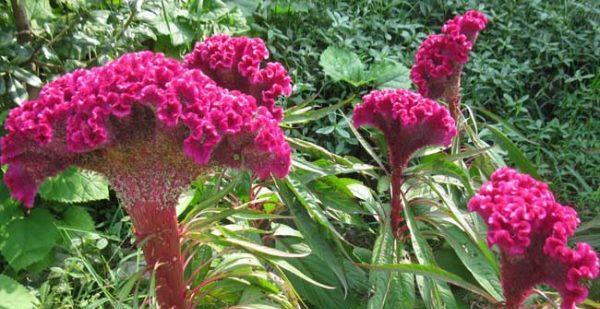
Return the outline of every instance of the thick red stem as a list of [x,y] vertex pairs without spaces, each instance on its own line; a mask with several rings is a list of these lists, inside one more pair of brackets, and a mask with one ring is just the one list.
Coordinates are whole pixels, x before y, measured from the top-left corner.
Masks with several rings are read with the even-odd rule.
[[175,209],[176,208],[158,203],[145,201],[136,203],[126,209],[132,219],[138,243],[143,246],[143,250],[146,261],[150,270],[156,269],[156,296],[161,309],[189,309],[191,305],[187,297],[188,293],[184,278],[184,261],[181,252],[179,229]]
[[403,207],[401,193],[401,188],[403,181],[402,170],[401,166],[400,168],[396,168],[392,171],[391,180],[391,223],[392,231],[396,237],[396,239],[400,237],[403,231],[400,227],[400,225],[404,220],[402,216]]

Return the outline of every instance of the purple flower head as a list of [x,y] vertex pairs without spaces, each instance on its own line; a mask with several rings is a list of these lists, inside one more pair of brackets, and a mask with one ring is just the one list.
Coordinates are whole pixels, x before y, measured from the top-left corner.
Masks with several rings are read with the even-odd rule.
[[355,106],[353,117],[354,126],[359,127],[365,125],[370,125],[382,131],[388,143],[390,158],[390,164],[395,168],[404,167],[413,153],[421,147],[435,145],[446,146],[450,144],[452,139],[456,134],[455,123],[446,108],[432,100],[425,98],[418,94],[407,90],[399,89],[397,90],[376,90],[363,97],[363,103]]
[[508,308],[518,308],[531,292],[535,285],[547,284],[557,289],[563,299],[562,308],[568,309],[575,308],[575,304],[582,302],[587,297],[588,291],[581,280],[596,278],[599,272],[599,260],[591,246],[585,243],[578,243],[573,250],[568,245],[568,238],[573,235],[579,222],[576,211],[570,207],[559,204],[546,184],[510,168],[501,168],[492,174],[490,181],[483,184],[478,194],[471,199],[468,206],[470,211],[476,211],[484,220],[488,226],[488,246],[498,245],[502,254],[502,280]]

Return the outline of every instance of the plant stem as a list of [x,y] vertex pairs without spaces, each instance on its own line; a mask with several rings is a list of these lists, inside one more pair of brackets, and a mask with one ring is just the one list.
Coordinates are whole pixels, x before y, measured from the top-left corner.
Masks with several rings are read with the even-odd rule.
[[160,308],[179,309],[187,309],[191,307],[188,297],[188,291],[184,278],[184,260],[181,253],[180,236],[175,207],[163,205],[159,203],[143,201],[136,203],[131,207],[126,208],[132,219],[138,243],[143,246],[145,259],[149,268],[155,269],[157,298]]
[[404,221],[402,215],[401,215],[403,208],[401,196],[401,187],[403,182],[402,167],[398,168],[394,168],[392,171],[391,178],[391,223],[392,231],[397,239],[399,238],[401,233],[400,224]]
[[[17,42],[21,45],[25,45],[30,43],[32,34],[31,29],[30,23],[27,15],[27,11],[23,0],[11,0],[11,4],[14,21],[15,25],[17,29]],[[38,97],[40,89],[37,87],[27,84],[26,88],[28,95],[28,99],[31,100],[35,99]],[[31,69],[35,74],[36,70],[35,64],[31,63]]]

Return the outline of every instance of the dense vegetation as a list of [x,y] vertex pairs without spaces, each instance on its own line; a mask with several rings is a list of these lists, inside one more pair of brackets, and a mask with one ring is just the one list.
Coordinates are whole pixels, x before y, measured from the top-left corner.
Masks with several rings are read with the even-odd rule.
[[[179,59],[207,36],[218,33],[264,38],[273,59],[287,67],[294,84],[294,94],[278,103],[286,109],[282,125],[295,152],[292,173],[283,180],[260,182],[243,172],[223,171],[198,179],[179,202],[179,220],[191,230],[186,249],[192,253],[192,285],[203,285],[201,308],[219,308],[237,305],[247,308],[293,307],[330,308],[381,308],[436,307],[440,301],[456,308],[487,307],[502,301],[497,264],[485,243],[484,225],[465,210],[468,200],[496,167],[511,165],[548,182],[561,203],[575,206],[583,222],[571,242],[586,241],[599,251],[600,155],[600,71],[600,8],[595,1],[353,1],[134,1],[0,0],[0,119],[51,80],[76,68],[98,66],[129,51],[152,50]],[[90,172],[71,169],[43,184],[34,209],[25,211],[0,184],[0,308],[30,308],[32,303],[43,308],[154,307],[154,277],[145,271],[142,253],[131,231],[131,221],[102,177]],[[386,87],[412,88],[408,74],[417,48],[428,35],[437,32],[446,20],[469,9],[480,9],[491,19],[477,42],[463,73],[462,88],[465,138],[446,152],[433,148],[416,154],[407,171],[405,219],[412,241],[395,241],[385,216],[389,211],[389,181],[383,136],[374,130],[356,130],[351,124],[352,109],[371,89]],[[544,288],[529,301],[544,304],[558,299],[553,290]],[[600,300],[598,279],[586,304],[592,309]],[[19,21],[13,3],[21,3],[27,18]]]

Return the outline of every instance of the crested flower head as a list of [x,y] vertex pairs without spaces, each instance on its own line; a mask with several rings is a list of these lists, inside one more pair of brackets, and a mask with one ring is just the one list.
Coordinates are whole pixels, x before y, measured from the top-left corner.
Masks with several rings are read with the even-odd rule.
[[536,284],[547,284],[557,289],[563,298],[563,308],[574,308],[575,304],[583,301],[587,296],[588,290],[580,281],[595,278],[599,272],[599,263],[597,255],[587,243],[580,243],[572,250],[568,245],[568,238],[573,235],[579,222],[576,211],[570,207],[559,204],[546,184],[526,175],[509,168],[502,168],[494,172],[489,182],[483,184],[479,192],[469,201],[469,210],[477,212],[488,225],[488,242],[490,246],[497,245],[503,254],[503,263],[502,267],[503,281],[507,302],[517,306],[524,300]]
[[275,99],[280,96],[289,96],[292,91],[291,80],[282,64],[275,62],[269,62],[262,66],[263,62],[269,57],[269,53],[264,43],[260,38],[232,37],[225,35],[217,35],[197,44],[192,52],[185,57],[185,67],[190,68],[196,68],[201,70],[223,87],[232,90],[237,90],[255,97],[258,106],[264,106],[279,119],[283,116],[281,108],[275,107]]
[[396,90],[376,90],[363,97],[363,103],[355,106],[353,117],[354,126],[359,127],[365,125],[370,125],[382,131],[388,143],[391,164],[395,166],[405,166],[411,154],[422,147],[436,145],[447,146],[456,134],[455,123],[445,107],[416,93],[407,90],[400,89]]
[[421,94],[432,99],[443,97],[450,101],[450,97],[458,95],[458,89],[453,89],[458,87],[460,74],[464,65],[468,60],[468,56],[474,44],[479,32],[483,30],[487,23],[487,19],[484,14],[478,11],[471,10],[450,20],[443,26],[441,34],[434,34],[429,36],[421,45],[415,55],[415,59],[410,76]]
[[[130,190],[133,179],[123,182],[124,178],[140,176],[156,177],[157,186],[162,180],[174,187],[184,187],[202,171],[215,165],[250,169],[262,179],[272,174],[282,178],[289,171],[291,151],[279,126],[281,117],[273,103],[279,94],[289,94],[291,88],[283,90],[272,83],[266,91],[264,84],[277,74],[254,66],[247,59],[244,73],[263,92],[261,98],[257,99],[253,90],[235,88],[226,83],[228,71],[217,71],[207,68],[190,68],[159,53],[140,52],[127,54],[102,66],[86,70],[76,70],[44,86],[38,99],[29,101],[11,111],[4,125],[8,133],[0,142],[2,151],[0,163],[10,165],[4,179],[16,199],[31,207],[38,188],[45,178],[56,174],[71,165],[92,169],[105,174],[116,190]],[[220,45],[225,50],[237,50],[240,45],[234,38]],[[269,54],[259,48],[255,54],[263,59]],[[289,88],[289,77],[277,75],[287,82]],[[256,42],[243,37],[242,41]]]

